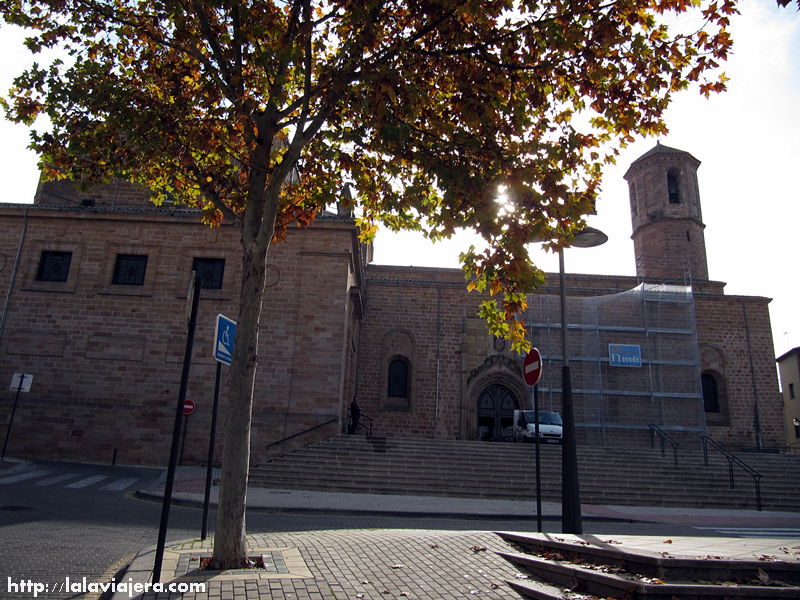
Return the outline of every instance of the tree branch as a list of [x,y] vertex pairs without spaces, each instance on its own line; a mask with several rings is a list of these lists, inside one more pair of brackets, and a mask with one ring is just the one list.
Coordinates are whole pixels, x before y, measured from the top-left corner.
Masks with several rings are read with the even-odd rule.
[[120,13],[100,6],[95,2],[84,0],[75,0],[88,11],[97,15],[110,22],[129,27],[141,32],[158,45],[171,49],[191,57],[202,64],[211,78],[215,79],[228,100],[234,103],[235,95],[212,62],[201,53],[158,35],[142,22],[126,19],[119,16]]
[[303,18],[306,29],[304,64],[304,72],[303,101],[299,126],[302,128],[305,121],[308,116],[310,99],[310,95],[313,59],[312,50],[312,44],[313,26],[311,22],[311,7],[310,0],[304,0],[303,12],[304,12]]
[[[231,70],[222,48],[218,37],[211,26],[205,11],[205,5],[193,0],[192,7],[200,23],[201,29],[207,41],[211,47],[213,55],[221,71],[223,80],[230,89],[235,91],[236,87],[234,83]],[[238,104],[237,100],[232,100],[233,104]]]

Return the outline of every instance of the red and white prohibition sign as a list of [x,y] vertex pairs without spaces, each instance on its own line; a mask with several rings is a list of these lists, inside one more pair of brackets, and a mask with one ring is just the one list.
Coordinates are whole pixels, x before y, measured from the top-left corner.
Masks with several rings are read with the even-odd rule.
[[535,386],[539,381],[542,374],[542,362],[541,355],[538,349],[532,348],[526,356],[523,363],[523,378],[528,385]]

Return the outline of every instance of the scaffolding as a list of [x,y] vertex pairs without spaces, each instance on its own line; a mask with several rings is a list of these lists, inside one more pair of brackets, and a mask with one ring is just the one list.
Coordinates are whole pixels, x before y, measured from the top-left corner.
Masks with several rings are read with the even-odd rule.
[[[648,424],[654,424],[672,433],[704,434],[706,426],[703,404],[692,287],[644,283],[628,291],[604,296],[567,298],[567,343],[572,380],[573,400],[577,440],[584,445],[641,445],[644,435],[649,435]],[[533,344],[543,353],[544,373],[539,385],[541,410],[560,410],[562,353],[561,347],[559,295],[534,294],[528,297],[529,304],[525,317]]]

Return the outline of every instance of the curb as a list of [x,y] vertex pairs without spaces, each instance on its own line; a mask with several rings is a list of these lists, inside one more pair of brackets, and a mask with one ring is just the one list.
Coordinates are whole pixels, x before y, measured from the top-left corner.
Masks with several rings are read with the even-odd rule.
[[[125,569],[117,582],[124,582],[133,585],[139,584],[143,587],[149,582],[152,575],[155,558],[156,545],[144,548],[137,552],[130,564]],[[117,591],[110,596],[110,600],[128,600],[141,597],[142,593],[135,595],[126,591]]]
[[[271,506],[248,506],[247,510],[263,512],[290,514],[351,516],[369,516],[410,518],[481,520],[495,520],[536,521],[536,514],[502,513],[474,513],[439,511],[425,511],[381,509],[361,509]],[[593,522],[646,523],[656,523],[651,520],[609,516],[584,515],[581,520]],[[194,508],[202,508],[204,502],[190,498],[173,497],[172,505]],[[146,490],[137,490],[133,495],[137,498],[147,501],[162,501],[164,495]],[[561,514],[542,514],[542,521],[561,521]],[[218,504],[211,501],[210,506],[214,509]]]

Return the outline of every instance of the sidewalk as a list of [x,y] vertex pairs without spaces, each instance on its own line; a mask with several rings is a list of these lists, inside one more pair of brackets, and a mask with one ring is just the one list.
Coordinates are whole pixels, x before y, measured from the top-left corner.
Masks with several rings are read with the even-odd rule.
[[[200,570],[200,560],[211,555],[213,540],[192,540],[168,544],[162,566],[162,581],[182,584],[203,583],[205,592],[180,591],[180,598],[202,600],[384,600],[481,598],[491,600],[521,599],[505,582],[526,577],[495,553],[513,548],[491,531],[394,530],[345,530],[248,535],[248,551],[252,558],[262,558],[267,568],[226,571]],[[280,512],[401,515],[408,516],[509,519],[529,518],[535,529],[535,502],[413,496],[396,496],[250,488],[248,494],[247,508]],[[770,561],[788,561],[800,565],[800,539],[638,536],[602,536],[590,535],[577,536],[582,544],[609,543],[611,537],[618,548],[642,554],[715,560],[731,558],[763,560],[766,570]],[[609,520],[710,525],[744,525],[751,527],[800,528],[800,514],[741,510],[582,505],[583,520]],[[177,502],[198,506],[203,502],[205,470],[184,467],[177,474],[172,498]],[[141,550],[121,581],[147,583],[152,577],[154,547]],[[542,502],[544,520],[560,519],[560,503]],[[163,497],[163,482],[137,495],[153,498]],[[168,593],[149,593],[132,596],[148,600],[169,598]],[[570,539],[576,536],[557,534],[542,535]],[[212,488],[212,503],[216,501],[217,489]],[[131,596],[117,593],[115,600]]]
[[[536,500],[523,501],[432,496],[391,495],[256,488],[248,488],[247,509],[294,513],[382,515],[389,516],[456,518],[485,518],[509,520],[536,519]],[[800,513],[738,509],[702,509],[687,507],[648,507],[617,505],[598,505],[582,504],[582,516],[584,520],[691,524],[766,527],[800,528]],[[206,471],[200,467],[182,467],[177,470],[173,492],[173,501],[182,505],[203,506]],[[561,503],[542,501],[542,519],[561,520]],[[163,476],[158,485],[146,490],[139,490],[136,496],[154,499],[163,498]],[[216,504],[218,496],[218,486],[212,486],[210,498],[212,506]],[[213,477],[219,477],[216,468]]]

